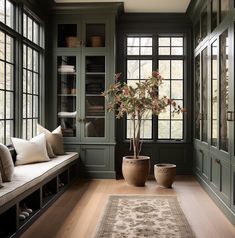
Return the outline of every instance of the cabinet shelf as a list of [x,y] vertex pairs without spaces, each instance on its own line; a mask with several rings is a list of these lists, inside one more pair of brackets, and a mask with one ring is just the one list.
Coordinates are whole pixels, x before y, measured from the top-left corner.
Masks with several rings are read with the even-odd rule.
[[100,119],[100,118],[103,119],[106,117],[104,116],[99,116],[93,115],[95,116],[86,116],[86,119],[97,119],[95,118]]
[[76,97],[78,95],[74,94],[57,94],[57,96],[64,97]]
[[76,72],[58,72],[60,71],[56,72],[60,75],[76,75]]
[[91,93],[87,93],[86,96],[93,97],[97,97],[97,96],[102,97],[104,96],[100,93],[96,93],[92,94]]
[[86,72],[86,75],[105,75],[107,73],[103,72]]

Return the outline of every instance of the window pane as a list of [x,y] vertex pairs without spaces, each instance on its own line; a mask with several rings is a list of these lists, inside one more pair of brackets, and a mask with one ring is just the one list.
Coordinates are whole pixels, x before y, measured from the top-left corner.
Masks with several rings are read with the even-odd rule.
[[27,16],[24,12],[23,17],[23,36],[26,37],[27,37]]
[[159,55],[170,55],[170,47],[159,47]]
[[32,69],[32,63],[33,59],[32,56],[33,58],[32,54],[33,52],[31,48],[29,47],[27,47],[28,51],[27,58],[27,67],[28,69]]
[[139,79],[139,60],[128,60],[127,63],[127,78],[130,79]]
[[163,121],[159,120],[158,123],[158,139],[169,139],[170,137],[170,121]]
[[27,91],[27,72],[24,68],[23,73],[23,92],[26,93]]
[[0,89],[5,89],[5,79],[4,81],[5,75],[5,69],[4,64],[5,66],[4,62],[1,62],[0,60]]
[[171,50],[171,55],[183,55],[183,47],[172,47]]
[[23,45],[23,67],[26,68],[27,66],[27,49],[26,45]]
[[38,117],[39,106],[38,105],[38,96],[34,96],[33,99],[34,106],[33,109],[33,117],[35,117],[33,118]]
[[171,124],[171,139],[182,139],[183,126],[182,121],[172,121]]
[[171,73],[172,74],[171,77],[173,79],[183,79],[183,60],[172,60],[171,63],[172,68]]
[[33,105],[32,99],[32,95],[28,95],[27,98],[28,102],[27,100],[27,117],[30,118],[32,117],[32,103]]
[[27,139],[26,130],[27,132],[27,124],[25,119],[23,120],[22,131],[22,135],[24,139]]
[[141,37],[141,46],[152,46],[152,37]]
[[6,89],[9,90],[13,90],[14,76],[14,70],[13,65],[6,63]]
[[141,47],[141,55],[152,55],[152,47]]
[[33,22],[31,18],[29,16],[28,18],[28,22],[27,26],[28,34],[27,38],[30,40],[32,40],[33,33],[33,29],[32,26]]
[[38,94],[39,93],[38,88],[38,74],[34,73],[33,76],[34,74],[34,80],[33,85],[34,89],[33,92],[34,94]]
[[13,63],[14,63],[14,45],[13,41],[14,42],[12,37],[6,35],[6,61]]
[[150,120],[143,120],[142,123],[143,123],[141,129],[140,133],[140,137],[146,139],[151,139],[152,137],[152,121]]
[[181,37],[172,37],[171,40],[171,45],[174,46],[183,46],[183,38]]
[[26,98],[27,98],[26,95],[27,94],[23,94],[23,118],[26,118],[27,116],[27,112],[26,101],[27,103]]
[[6,25],[7,25],[12,28],[14,27],[14,20],[13,22],[14,18],[14,7],[12,3],[10,1],[6,0]]
[[27,122],[27,139],[31,139],[32,137],[32,119],[28,119]]
[[163,84],[161,86],[160,84],[159,91],[159,96],[160,98],[164,96],[166,96],[170,98],[170,81],[168,80],[163,80]]
[[141,79],[145,79],[149,78],[152,74],[152,60],[141,60],[140,65],[141,63],[140,68],[141,66],[140,70],[141,74]]
[[127,46],[139,46],[140,45],[139,40],[139,38],[137,37],[128,37],[127,40]]
[[127,80],[127,83],[128,85],[134,87],[132,88],[136,88],[137,85],[135,84],[141,82],[138,80]]
[[5,60],[5,35],[1,30],[0,33],[0,59]]
[[37,44],[39,44],[39,25],[35,22],[33,22],[33,42]]
[[170,46],[170,37],[159,37],[159,46]]
[[170,115],[171,113],[169,105],[167,108],[166,106],[165,112],[163,112],[158,115],[158,119],[170,119]]
[[0,122],[0,143],[4,143],[2,144],[6,143],[4,142],[5,134],[4,130],[5,126],[5,122],[3,120],[1,121]]
[[[173,114],[172,112],[172,117],[173,121],[175,119],[183,119],[183,113],[178,113],[180,114],[175,113]],[[183,100],[174,100],[178,106],[179,105],[182,109],[183,107]],[[173,110],[172,108],[171,111]]]
[[13,132],[13,121],[11,120],[7,120],[6,123],[6,145],[12,144],[11,143],[11,137],[12,137],[14,133]]
[[38,72],[39,62],[39,56],[38,52],[34,50],[33,53],[33,70],[36,72]]
[[33,92],[33,88],[32,81],[33,81],[32,76],[32,72],[28,71],[27,86],[27,93],[32,93]]
[[183,82],[180,80],[181,81],[177,80],[178,81],[172,80],[171,85],[171,98],[174,99],[182,99],[183,97]]
[[1,101],[0,106],[0,119],[4,119],[5,117],[5,110],[4,105],[5,107],[5,95],[4,91],[1,91],[0,89],[0,103]]
[[14,110],[13,103],[13,93],[11,92],[6,92],[6,119],[13,119],[13,108]]
[[161,75],[164,79],[170,79],[170,60],[159,60],[159,71]]
[[139,47],[128,47],[127,50],[127,54],[130,55],[139,55]]
[[0,0],[0,21],[4,23],[5,19],[4,21],[5,10],[5,7],[4,0]]

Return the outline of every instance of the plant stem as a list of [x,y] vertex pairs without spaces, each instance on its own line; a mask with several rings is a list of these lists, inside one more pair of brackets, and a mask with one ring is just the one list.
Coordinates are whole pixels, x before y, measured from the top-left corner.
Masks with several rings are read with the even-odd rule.
[[136,145],[136,134],[135,121],[135,117],[133,117],[133,128],[134,126],[133,131],[133,144],[134,158],[135,160],[137,157],[137,153],[136,148],[137,150]]

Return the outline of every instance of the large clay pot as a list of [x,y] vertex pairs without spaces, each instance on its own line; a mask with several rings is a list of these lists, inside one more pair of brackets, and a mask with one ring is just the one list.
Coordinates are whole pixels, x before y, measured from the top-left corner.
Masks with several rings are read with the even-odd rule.
[[154,173],[156,180],[159,185],[163,187],[170,188],[172,187],[172,183],[174,182],[174,179],[176,175],[176,165],[172,164],[155,164],[154,167]]
[[144,186],[149,174],[150,166],[150,157],[146,156],[140,156],[136,159],[135,160],[133,156],[125,156],[124,158],[123,156],[122,170],[123,176],[125,180],[129,185],[140,186]]

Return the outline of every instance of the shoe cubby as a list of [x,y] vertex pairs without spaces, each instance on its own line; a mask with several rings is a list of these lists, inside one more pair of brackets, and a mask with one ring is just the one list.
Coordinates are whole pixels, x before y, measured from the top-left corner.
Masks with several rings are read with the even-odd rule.
[[69,171],[69,181],[71,182],[75,180],[78,176],[78,168],[77,164],[72,164],[74,165],[70,166]]
[[68,170],[65,170],[65,171],[59,174],[58,177],[58,190],[60,191],[65,188],[68,184],[69,180],[69,175]]
[[13,206],[4,212],[0,215],[0,237],[2,238],[6,238],[11,237],[15,234],[17,229],[16,213],[16,205]]
[[19,228],[21,228],[27,222],[37,213],[40,211],[41,206],[40,193],[40,189],[38,189],[32,193],[21,201],[19,203],[18,217],[19,223]]
[[57,177],[54,178],[47,183],[42,186],[42,202],[43,206],[47,204],[56,194],[58,190],[57,189]]

